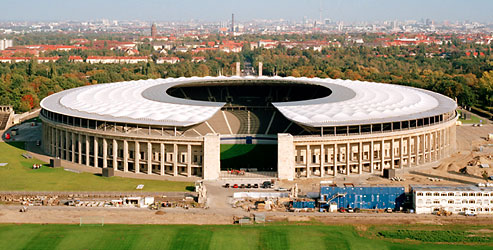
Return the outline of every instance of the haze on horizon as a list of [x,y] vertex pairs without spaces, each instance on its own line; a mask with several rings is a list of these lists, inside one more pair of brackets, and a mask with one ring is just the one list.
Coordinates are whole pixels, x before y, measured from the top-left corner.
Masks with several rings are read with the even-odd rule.
[[429,18],[438,21],[459,21],[466,20],[484,22],[493,22],[493,0],[416,0],[412,1],[380,0],[284,0],[252,0],[248,1],[228,0],[212,0],[208,1],[190,0],[173,1],[169,0],[144,0],[140,1],[120,0],[105,0],[101,1],[91,0],[80,1],[70,0],[48,0],[44,1],[34,0],[12,1],[0,0],[0,5],[4,11],[0,17],[0,21],[55,21],[64,20],[83,21],[99,19],[122,20],[167,21],[185,21],[189,20],[220,21],[229,20],[234,12],[238,21],[247,21],[257,19],[280,19],[301,21],[304,17],[311,19],[319,19],[320,2],[322,5],[322,17],[337,21],[355,22],[364,21],[405,20],[417,20]]

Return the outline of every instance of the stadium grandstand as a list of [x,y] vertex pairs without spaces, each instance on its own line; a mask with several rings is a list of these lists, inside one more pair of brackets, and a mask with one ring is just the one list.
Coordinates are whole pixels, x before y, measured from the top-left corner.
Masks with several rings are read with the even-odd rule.
[[49,155],[92,167],[109,168],[126,172],[219,179],[227,169],[243,169],[248,171],[269,172],[281,179],[287,179],[359,174],[415,166],[442,159],[455,150],[456,103],[449,98],[430,91],[409,87],[378,83],[331,79],[282,77],[250,77],[204,77],[156,79],[93,85],[59,92],[42,100],[43,140],[44,151]]

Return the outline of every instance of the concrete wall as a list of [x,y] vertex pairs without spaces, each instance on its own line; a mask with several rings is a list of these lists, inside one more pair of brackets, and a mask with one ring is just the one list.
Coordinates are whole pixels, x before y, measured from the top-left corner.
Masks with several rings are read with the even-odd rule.
[[289,134],[278,134],[278,178],[280,179],[293,180],[295,175],[295,162],[294,160],[295,152],[293,140],[293,136]]
[[206,180],[215,180],[219,178],[220,174],[220,136],[216,134],[207,134],[204,138],[204,174],[203,178]]

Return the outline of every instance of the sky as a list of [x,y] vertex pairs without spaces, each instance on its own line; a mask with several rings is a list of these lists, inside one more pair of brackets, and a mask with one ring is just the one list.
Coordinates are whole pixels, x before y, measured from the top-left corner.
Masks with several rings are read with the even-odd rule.
[[465,20],[487,22],[493,22],[493,0],[365,0],[0,0],[0,20],[25,21],[49,21],[66,20],[83,21],[100,19],[121,20],[166,21],[186,21],[191,19],[209,21],[223,21],[231,19],[231,13],[235,13],[235,18],[239,21],[247,21],[257,19],[282,19],[299,21],[306,17],[310,19],[319,19],[320,2],[322,5],[322,17],[337,21],[355,22],[364,21],[407,20],[417,20],[429,18],[438,21],[446,20],[450,21]]

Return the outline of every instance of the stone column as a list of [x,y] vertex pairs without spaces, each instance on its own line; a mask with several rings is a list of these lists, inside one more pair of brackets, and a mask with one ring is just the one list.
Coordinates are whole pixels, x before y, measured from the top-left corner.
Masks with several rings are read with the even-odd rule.
[[59,146],[60,142],[59,143],[60,139],[60,134],[59,130],[55,128],[55,157],[58,158],[60,157],[59,151],[61,150],[59,150],[60,144]]
[[325,167],[324,169],[325,159],[325,150],[323,142],[320,147],[320,177],[324,177],[325,173]]
[[148,142],[147,145],[147,174],[152,174],[152,143]]
[[90,146],[89,135],[86,134],[85,137],[85,152],[86,166],[90,166]]
[[71,162],[76,162],[75,157],[75,135],[72,131],[71,136]]
[[414,136],[414,147],[415,155],[414,153],[415,159],[415,166],[419,165],[420,164],[419,149],[421,146],[420,147],[420,142],[419,142],[420,140],[419,135],[415,135],[417,136]]
[[431,134],[433,134],[433,151],[432,156],[433,154],[433,160],[436,161],[438,160],[438,142],[437,144],[438,138],[438,131],[435,131]]
[[407,163],[408,167],[411,167],[412,152],[411,151],[411,141],[412,137],[410,136],[407,138],[408,142],[407,140],[408,145],[407,150],[408,161]]
[[124,172],[128,172],[128,163],[129,153],[128,142],[125,138],[123,141],[123,170]]
[[370,144],[370,173],[373,173],[374,171],[374,141],[372,140]]
[[428,133],[428,162],[432,162],[431,153],[432,144],[431,143],[431,137],[432,133]]
[[351,169],[350,162],[351,152],[350,143],[346,143],[346,175],[350,175]]
[[94,167],[98,168],[98,138],[96,137],[94,137],[94,157],[93,155],[94,159]]
[[439,130],[438,131],[438,155],[439,159],[442,159],[443,155],[443,146],[442,148],[443,142],[442,138],[443,132],[443,130],[441,129]]
[[399,156],[400,160],[399,161],[399,168],[402,169],[403,167],[404,154],[403,156],[404,148],[403,137],[401,137],[399,143]]
[[53,127],[52,130],[52,156],[58,157],[56,156],[58,156],[57,149],[57,142],[58,138],[57,140],[58,135],[57,133],[57,129]]
[[42,126],[43,126],[43,134],[42,145],[42,149],[45,154],[51,155],[51,152],[49,150],[50,145],[51,145],[49,141],[49,128],[45,122]]
[[134,172],[136,173],[140,173],[140,143],[137,141],[135,141],[134,150]]
[[54,151],[55,138],[54,135],[54,128],[50,126],[48,126],[48,130],[49,150],[48,148],[50,156],[53,156],[55,152]]
[[278,133],[278,159],[277,163],[278,167],[278,178],[285,180],[294,180],[295,172],[295,148],[292,134]]
[[82,136],[79,132],[78,135],[78,141],[77,139],[78,143],[78,164],[82,164],[82,141],[81,143],[82,139]]
[[64,153],[65,160],[70,161],[69,157],[71,152],[70,151],[71,145],[69,132],[68,131],[64,131],[65,137],[65,146],[64,144],[65,151],[65,155]]
[[160,143],[160,175],[164,175],[165,173],[165,166],[164,162],[165,158],[165,147],[163,143]]
[[310,145],[306,145],[306,149],[305,153],[306,163],[305,161],[306,166],[306,170],[307,174],[306,173],[307,178],[310,177],[311,172],[310,169],[310,164],[312,159],[312,155],[310,151]]
[[361,141],[359,142],[358,153],[358,174],[362,174],[363,165],[362,165],[363,149],[363,142]]
[[113,149],[112,151],[113,157],[112,162],[112,166],[114,170],[118,170],[118,158],[117,160],[118,154],[118,143],[116,139],[113,139],[112,148]]
[[450,155],[451,150],[450,149],[450,128],[445,128],[445,136],[444,140],[445,139],[444,143],[446,148],[446,151],[445,151],[447,155]]
[[382,174],[384,169],[385,163],[385,151],[384,153],[385,147],[385,141],[383,140],[381,140],[381,145],[380,150],[381,148],[380,154],[381,160],[380,158],[381,164],[381,168]]
[[48,129],[48,134],[50,142],[50,147],[49,152],[51,156],[54,156],[55,152],[54,148],[55,144],[55,137],[53,135],[53,128],[51,127],[46,128]]
[[337,164],[338,152],[337,144],[335,142],[333,152],[333,159],[334,177],[337,176],[338,172]]
[[[204,154],[203,161],[203,176],[204,180],[217,180],[220,176],[220,139],[219,135],[213,134],[207,134],[204,138],[204,145],[203,150]],[[175,150],[176,152],[176,143],[175,145]]]
[[107,162],[108,158],[107,160],[108,148],[108,144],[106,138],[103,138],[103,153],[102,151],[103,155],[103,168],[107,168],[108,166],[107,167]]
[[426,141],[425,134],[422,134],[421,137],[422,139],[420,140],[420,144],[422,148],[421,153],[421,160],[422,158],[421,162],[423,165],[426,161],[425,157],[426,147],[425,149],[426,144]]
[[394,138],[391,139],[390,151],[391,161],[390,165],[390,169],[395,169],[395,147],[394,149],[395,145]]
[[[175,142],[175,144],[173,144],[173,157],[172,161],[173,165],[173,176],[177,176],[178,174],[178,157],[179,159],[178,152],[178,146]],[[220,153],[219,154],[220,156]]]
[[187,158],[186,156],[187,164],[186,162],[187,166],[187,177],[191,177],[192,159],[191,145],[189,143],[187,146]]

